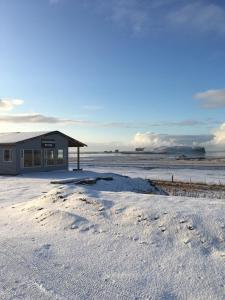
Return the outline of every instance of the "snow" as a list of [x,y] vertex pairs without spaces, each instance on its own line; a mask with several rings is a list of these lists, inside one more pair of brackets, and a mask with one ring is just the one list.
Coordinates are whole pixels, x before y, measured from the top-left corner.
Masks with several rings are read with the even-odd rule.
[[[173,175],[175,181],[194,182],[198,183],[219,184],[225,184],[225,170],[211,169],[200,169],[178,168],[157,168],[147,169],[129,167],[125,168],[117,167],[110,167],[112,172],[121,174],[125,176],[134,177],[139,177],[144,179],[157,180],[167,180],[171,181],[172,175]],[[107,168],[105,167],[89,167],[85,169],[92,171],[93,170],[100,172],[105,172]]]
[[29,139],[40,136],[51,132],[43,131],[39,131],[41,132],[14,132],[0,133],[1,143],[2,144],[12,144]]
[[[142,178],[171,180],[173,174],[175,180],[180,180],[197,182],[208,183],[225,183],[225,160],[221,157],[208,157],[207,155],[205,159],[177,160],[173,157],[169,157],[168,155],[149,155],[145,154],[131,155],[125,155],[112,153],[104,155],[101,154],[97,155],[82,154],[82,167],[88,170],[92,170],[102,172],[109,170],[112,172],[130,176],[137,176]],[[75,157],[70,157],[72,161]],[[71,167],[76,165],[71,163]]]
[[140,178],[136,178],[135,180],[126,177],[122,175],[107,172],[103,172],[97,173],[91,170],[83,171],[69,172],[62,170],[64,171],[50,172],[38,172],[27,174],[23,174],[19,176],[0,176],[0,207],[7,205],[12,202],[13,203],[28,201],[38,196],[42,193],[47,192],[54,187],[49,183],[54,180],[77,178],[81,179],[89,177],[98,177],[100,173],[102,177],[109,177],[113,175],[114,179],[113,183],[105,181],[104,184],[100,181],[92,188],[101,190],[102,188],[117,191],[137,190],[146,191],[151,191],[151,189],[148,182],[145,181]]
[[[225,202],[220,199],[209,199],[177,197],[169,197],[157,194],[153,186],[144,180],[146,174],[138,174],[134,168],[127,177],[114,173],[96,170],[89,170],[82,172],[67,172],[63,171],[22,175],[15,177],[0,176],[0,299],[152,299],[224,299],[225,291]],[[112,176],[112,181],[99,180],[95,185],[60,184],[52,185],[49,181],[59,179],[105,177]]]

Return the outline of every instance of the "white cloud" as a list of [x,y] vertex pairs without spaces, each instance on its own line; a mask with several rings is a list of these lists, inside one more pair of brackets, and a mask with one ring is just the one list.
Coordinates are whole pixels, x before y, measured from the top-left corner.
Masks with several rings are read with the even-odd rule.
[[44,123],[49,124],[53,123],[57,124],[64,124],[83,125],[92,125],[92,122],[81,120],[70,119],[66,119],[50,116],[46,116],[42,114],[36,113],[32,114],[16,114],[0,115],[0,122],[3,123]]
[[21,105],[25,102],[23,100],[19,99],[14,99],[0,98],[0,111],[9,111],[16,107],[17,106]]
[[147,132],[143,133],[138,132],[134,136],[131,142],[131,145],[135,147],[143,147],[147,148],[152,149],[163,146],[202,146],[209,145],[209,144],[212,140],[214,136],[212,135],[174,135],[160,134]]
[[162,146],[170,146],[175,145],[175,140],[167,135],[162,135],[154,133],[146,132],[147,133],[143,133],[137,132],[139,133],[136,133],[131,143],[131,144],[135,146],[146,147],[153,149]]
[[225,107],[225,89],[213,89],[211,90],[207,90],[207,91],[195,94],[194,97],[199,100],[202,107],[205,108],[211,109],[216,108],[220,108]]
[[208,141],[206,140],[201,143],[198,143],[202,146],[206,147],[206,149],[211,150],[225,151],[225,123],[221,123],[219,127],[214,129],[212,133],[211,137]]
[[224,123],[220,125],[220,127],[214,130],[214,137],[210,143],[213,145],[218,146],[223,146],[224,148],[225,144],[225,123]]

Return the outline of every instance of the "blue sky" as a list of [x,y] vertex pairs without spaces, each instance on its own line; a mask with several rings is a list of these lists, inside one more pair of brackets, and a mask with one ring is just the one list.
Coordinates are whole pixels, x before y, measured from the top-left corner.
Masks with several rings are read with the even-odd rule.
[[128,145],[142,136],[147,144],[152,142],[152,136],[166,134],[170,136],[179,135],[208,135],[216,132],[223,136],[223,129],[225,106],[225,1],[141,0],[113,0],[109,1],[97,0],[0,0],[0,123],[1,131],[59,129],[87,143],[120,144]]

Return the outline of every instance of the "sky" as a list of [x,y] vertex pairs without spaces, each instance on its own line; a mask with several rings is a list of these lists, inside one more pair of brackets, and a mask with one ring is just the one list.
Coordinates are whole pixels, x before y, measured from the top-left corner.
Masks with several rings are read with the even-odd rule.
[[17,131],[60,130],[88,144],[90,148],[125,147],[133,147],[137,145],[155,146],[177,144],[200,144],[225,147],[225,1],[193,0],[73,0],[0,0],[0,131]]

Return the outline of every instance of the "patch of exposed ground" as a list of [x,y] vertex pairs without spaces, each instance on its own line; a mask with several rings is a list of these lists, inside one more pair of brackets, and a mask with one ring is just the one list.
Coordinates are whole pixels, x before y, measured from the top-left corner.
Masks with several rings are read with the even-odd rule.
[[174,196],[184,196],[189,197],[202,198],[225,199],[225,185],[215,184],[196,183],[188,182],[169,181],[161,180],[151,180],[151,183],[155,185],[158,188],[164,191],[167,195]]

